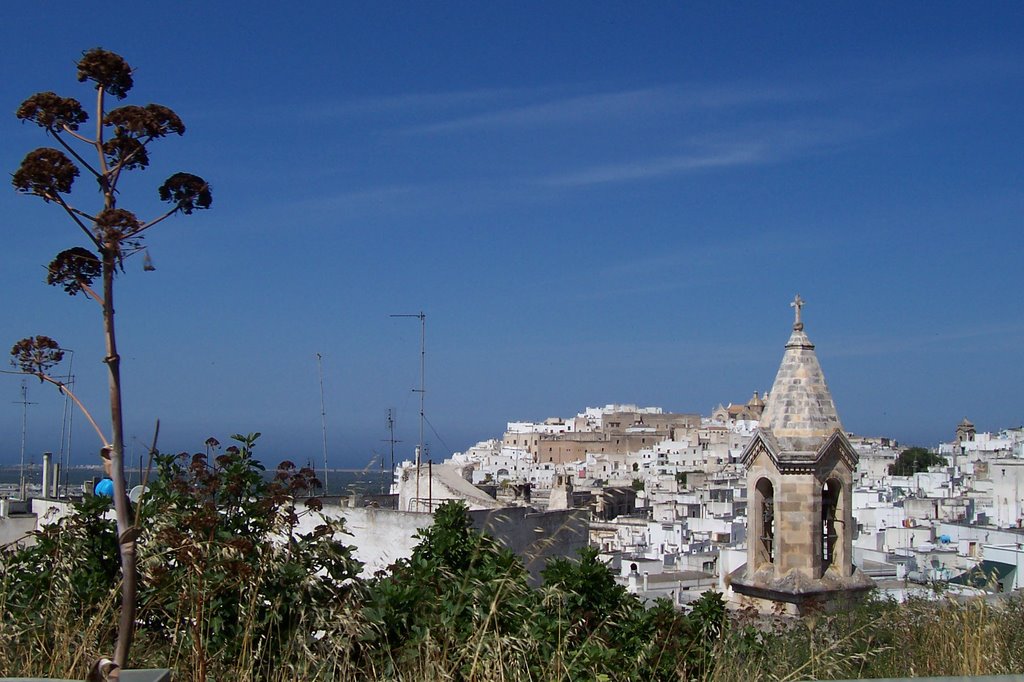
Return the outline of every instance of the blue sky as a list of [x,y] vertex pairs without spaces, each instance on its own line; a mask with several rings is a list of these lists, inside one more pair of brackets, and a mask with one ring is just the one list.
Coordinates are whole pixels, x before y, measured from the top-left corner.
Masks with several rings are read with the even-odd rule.
[[[1019,3],[622,3],[598,2],[304,3],[296,9],[269,2],[145,4],[103,14],[80,3],[15,3],[0,9],[0,36],[5,47],[0,100],[0,158],[11,173],[27,151],[51,143],[12,114],[23,99],[43,89],[91,103],[91,90],[74,80],[74,61],[94,45],[121,53],[137,71],[129,102],[173,107],[189,127],[185,136],[157,143],[150,168],[123,183],[122,205],[144,216],[156,213],[155,186],[180,169],[203,175],[214,185],[213,210],[164,223],[147,237],[155,273],[132,261],[117,286],[129,442],[148,441],[158,416],[165,451],[198,450],[206,437],[259,430],[265,460],[321,458],[321,414],[316,354],[321,352],[331,464],[362,467],[387,450],[386,411],[395,408],[400,455],[418,439],[419,324],[390,314],[427,313],[427,441],[435,459],[502,432],[506,421],[571,415],[587,406],[626,402],[700,413],[770,388],[793,320],[788,303],[798,291],[808,302],[803,315],[847,430],[927,445],[949,437],[965,414],[984,431],[1022,424],[1024,297],[1020,292],[1024,190],[1024,7]],[[102,415],[106,389],[99,315],[93,304],[44,285],[43,267],[56,252],[81,242],[58,210],[10,190],[0,191],[2,343],[43,332],[73,350],[80,395]],[[58,449],[62,399],[44,386],[29,383],[27,454]],[[20,379],[0,376],[0,461],[17,460],[21,436]],[[75,418],[74,460],[91,462],[96,441]],[[96,206],[87,181],[72,196],[86,210]]]

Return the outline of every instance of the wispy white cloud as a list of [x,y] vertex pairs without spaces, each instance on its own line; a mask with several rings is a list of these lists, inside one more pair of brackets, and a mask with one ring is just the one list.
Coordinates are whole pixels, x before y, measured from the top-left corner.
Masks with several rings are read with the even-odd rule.
[[307,211],[335,211],[348,215],[362,215],[369,211],[377,212],[384,211],[410,203],[419,203],[429,190],[426,185],[406,184],[391,184],[324,194],[295,201],[295,208]]
[[750,166],[776,162],[837,148],[865,135],[876,134],[887,126],[883,125],[867,127],[862,124],[841,120],[775,122],[754,126],[748,125],[738,130],[712,132],[690,138],[686,143],[687,151],[664,155],[651,155],[614,163],[596,164],[582,169],[549,175],[540,179],[539,184],[555,187],[575,187],[645,180],[678,174],[720,168]]
[[665,90],[654,88],[559,98],[540,103],[510,107],[443,121],[409,127],[402,132],[413,134],[451,133],[460,131],[559,124],[584,120],[599,116],[603,118],[616,117],[641,108],[648,110],[664,106]]
[[859,136],[874,134],[878,128],[867,128],[846,121],[800,120],[725,131],[718,131],[692,136],[686,142],[687,150],[676,153],[639,158],[616,163],[596,164],[583,168],[539,176],[513,175],[488,179],[458,176],[447,179],[421,178],[405,183],[391,183],[331,193],[294,202],[303,210],[335,211],[346,216],[401,215],[426,211],[441,211],[465,214],[481,207],[549,201],[566,191],[584,187],[640,181],[680,174],[777,163],[802,156],[822,153],[850,143]]
[[782,101],[806,95],[763,86],[720,88],[687,88],[674,85],[564,96],[477,113],[446,120],[407,127],[403,132],[410,134],[440,134],[476,130],[487,130],[572,124],[635,117],[646,117],[685,112],[691,110],[746,106],[757,103]]
[[766,158],[766,149],[761,144],[749,144],[708,152],[699,152],[641,159],[617,164],[600,165],[573,172],[550,176],[541,180],[543,185],[569,187],[613,183],[648,179],[683,172],[722,167],[750,165],[763,162]]
[[333,213],[341,220],[349,221],[383,217],[393,218],[428,214],[437,215],[465,215],[476,211],[512,203],[519,204],[536,198],[537,193],[520,184],[462,180],[464,181],[430,181],[374,186],[348,191],[343,191],[297,200],[291,205],[295,209],[314,214]]
[[[722,262],[741,262],[754,255],[769,256],[779,251],[811,251],[816,247],[805,241],[792,239],[793,231],[787,229],[790,239],[784,239],[779,231],[762,229],[745,231],[743,239],[736,239],[733,232],[719,234],[711,230],[702,230],[702,225],[689,226],[696,233],[703,232],[707,235],[704,239],[688,242],[685,249],[678,249],[646,256],[630,258],[626,253],[623,258],[607,264],[600,270],[600,277],[610,280],[634,282],[643,277],[649,278],[666,273],[674,283],[684,274],[691,274],[697,278],[706,278],[710,271],[720,271]],[[732,271],[726,271],[729,277],[733,276]]]
[[735,270],[722,264],[774,259],[783,251],[792,256],[793,252],[810,253],[819,248],[821,243],[794,239],[792,231],[788,231],[785,239],[777,230],[739,230],[744,236],[738,240],[734,231],[721,232],[692,225],[687,228],[704,237],[686,241],[686,246],[649,255],[636,256],[626,249],[621,257],[603,264],[597,271],[594,279],[600,286],[590,287],[575,294],[574,301],[593,301],[624,300],[635,297],[656,296],[681,292],[717,290],[735,280]]
[[[250,115],[277,120],[284,116],[298,121],[360,116],[393,116],[400,120],[448,118],[411,124],[398,130],[408,134],[447,134],[461,131],[555,125],[625,116],[705,110],[736,109],[766,105],[818,101],[863,100],[962,82],[974,83],[980,79],[1019,78],[1024,69],[1014,58],[983,54],[952,59],[929,59],[926,64],[915,61],[882,69],[870,58],[846,74],[821,83],[795,81],[768,83],[735,82],[730,84],[666,83],[637,88],[602,90],[591,85],[561,83],[523,87],[497,87],[425,92],[409,92],[343,99],[319,98],[305,101],[300,108],[272,100],[249,110]],[[190,114],[190,119],[237,117],[237,105],[224,104],[221,108],[212,103]]]
[[456,109],[504,106],[509,102],[536,97],[547,92],[549,88],[480,88],[482,89],[413,93],[406,93],[363,98],[333,103],[326,103],[306,109],[299,114],[308,117],[333,117],[355,115],[377,115],[386,113],[429,114],[434,115]]
[[[405,120],[426,117],[438,117],[460,115],[466,111],[507,107],[516,102],[551,96],[558,89],[548,86],[525,88],[501,87],[429,92],[411,92],[352,98],[333,98],[328,96],[306,99],[299,104],[277,100],[265,101],[247,108],[247,115],[255,120],[279,122],[283,120],[310,121],[329,121],[337,119],[376,118]],[[237,118],[238,102],[226,102],[220,105],[211,103],[190,114],[189,120],[225,118]]]

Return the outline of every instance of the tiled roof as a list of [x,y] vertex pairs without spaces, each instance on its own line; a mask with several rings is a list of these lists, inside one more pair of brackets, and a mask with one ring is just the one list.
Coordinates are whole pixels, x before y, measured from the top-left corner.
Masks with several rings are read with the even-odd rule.
[[761,429],[771,432],[784,450],[814,450],[837,429],[843,428],[812,344],[800,324],[800,328],[795,328],[785,348],[785,352],[759,424]]

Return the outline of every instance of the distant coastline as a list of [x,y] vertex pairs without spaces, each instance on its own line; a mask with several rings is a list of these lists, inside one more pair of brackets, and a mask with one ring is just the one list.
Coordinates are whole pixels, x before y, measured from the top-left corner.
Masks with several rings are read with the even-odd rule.
[[[353,468],[332,468],[327,470],[328,492],[335,493],[353,490],[363,490],[378,491],[386,484],[390,484],[392,477],[390,472],[377,469]],[[79,486],[84,482],[102,476],[102,467],[97,465],[77,465],[61,471],[61,485]],[[0,484],[19,484],[21,476],[21,467],[17,465],[0,465]],[[39,464],[25,466],[25,478],[27,483],[37,486],[41,484],[42,468]],[[128,486],[132,486],[141,483],[144,472],[136,468],[127,468],[125,472]],[[265,472],[265,476],[268,480],[274,476],[276,469],[268,468]],[[155,471],[150,469],[149,478],[155,477]]]

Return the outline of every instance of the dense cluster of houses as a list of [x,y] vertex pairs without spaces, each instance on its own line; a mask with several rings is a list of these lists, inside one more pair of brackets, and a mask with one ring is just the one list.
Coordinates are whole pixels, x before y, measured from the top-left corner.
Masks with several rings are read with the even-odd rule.
[[[798,610],[811,603],[834,602],[876,587],[899,597],[916,586],[942,584],[944,589],[974,593],[1008,592],[1024,586],[1024,427],[980,434],[966,418],[956,426],[953,439],[935,448],[943,463],[906,475],[893,475],[901,444],[885,437],[859,437],[844,430],[801,319],[798,296],[795,322],[773,388],[742,403],[715,406],[708,415],[668,413],[659,408],[617,404],[588,408],[573,417],[509,423],[501,439],[485,440],[439,464],[406,462],[396,468],[391,494],[325,497],[323,514],[343,519],[367,575],[412,552],[418,530],[432,523],[432,512],[446,500],[465,502],[475,523],[521,554],[535,579],[550,556],[570,556],[586,544],[598,548],[624,587],[648,600],[664,596],[683,606],[709,588],[721,590],[737,603],[786,604]],[[25,503],[0,500],[0,546],[67,511],[66,502],[45,494]]]
[[[822,580],[845,543],[849,546],[843,581],[866,575],[898,597],[915,585],[942,583],[951,590],[1001,592],[1024,587],[1024,427],[980,434],[966,418],[956,426],[954,439],[934,449],[945,462],[910,475],[893,475],[892,468],[902,450],[899,443],[885,437],[862,437],[844,431],[798,313],[775,386],[763,397],[756,392],[746,403],[717,405],[706,415],[665,413],[661,408],[618,405],[588,408],[574,417],[510,423],[502,438],[482,442],[442,464],[501,504],[528,505],[538,509],[586,509],[590,515],[589,543],[601,550],[627,588],[650,597],[669,596],[682,605],[711,584],[725,591],[745,580],[741,567],[776,563],[773,554],[799,545],[807,556],[785,569],[772,568],[776,582],[806,560],[808,580]],[[774,460],[769,486],[793,487],[800,476],[805,477],[788,500],[774,487],[769,504],[756,496],[757,445]],[[817,526],[820,512],[823,540],[803,538],[806,528],[784,528],[788,525]],[[849,481],[834,471],[834,459],[847,462]],[[802,495],[818,506],[801,510],[794,500]],[[415,465],[407,462],[397,476],[408,478]],[[834,512],[840,509],[849,515],[849,525]],[[425,504],[434,505],[441,498],[434,492]]]

